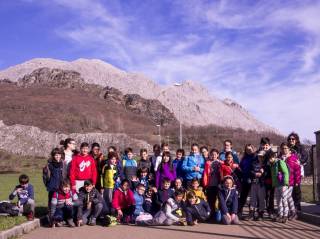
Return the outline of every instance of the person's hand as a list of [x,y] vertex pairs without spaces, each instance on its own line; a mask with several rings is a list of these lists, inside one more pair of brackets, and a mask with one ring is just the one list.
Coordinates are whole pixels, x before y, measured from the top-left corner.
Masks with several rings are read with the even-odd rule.
[[93,202],[88,202],[87,205],[87,209],[91,209],[92,203]]
[[118,209],[117,212],[119,217],[123,217],[123,213],[121,209]]
[[196,219],[194,222],[195,225],[198,225],[198,221]]
[[16,193],[20,193],[23,189],[21,188],[17,188],[16,191]]
[[158,188],[154,187],[151,189],[155,192],[153,193],[157,193],[157,189]]
[[199,172],[200,171],[200,167],[198,166],[196,166],[192,169],[196,172]]
[[231,214],[231,220],[233,221],[235,219],[236,215],[234,214],[235,213]]
[[78,220],[77,223],[78,227],[80,227],[83,222],[82,219]]
[[257,177],[261,177],[261,173],[255,173],[256,178]]

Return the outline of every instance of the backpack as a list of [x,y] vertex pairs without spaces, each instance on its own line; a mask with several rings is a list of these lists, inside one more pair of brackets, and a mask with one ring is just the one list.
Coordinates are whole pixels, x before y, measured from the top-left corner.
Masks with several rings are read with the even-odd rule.
[[4,202],[0,202],[0,213],[9,214],[7,215],[14,216],[18,216],[19,214],[19,209],[16,205],[6,201],[2,201]]
[[51,174],[48,164],[44,167],[43,166],[42,173],[42,177],[44,185],[47,186],[47,184],[48,184],[50,180]]

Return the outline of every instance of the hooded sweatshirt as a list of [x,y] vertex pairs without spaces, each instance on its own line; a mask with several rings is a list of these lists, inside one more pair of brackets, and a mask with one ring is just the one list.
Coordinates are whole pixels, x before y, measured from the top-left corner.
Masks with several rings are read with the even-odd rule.
[[74,156],[71,163],[70,174],[71,187],[75,186],[75,181],[78,180],[91,180],[94,185],[96,184],[97,176],[97,171],[96,167],[95,162],[91,155],[88,155],[84,156],[80,154],[75,156]]
[[286,159],[286,163],[289,170],[289,186],[294,186],[301,183],[301,169],[298,157],[294,154],[291,154],[291,156],[287,158]]

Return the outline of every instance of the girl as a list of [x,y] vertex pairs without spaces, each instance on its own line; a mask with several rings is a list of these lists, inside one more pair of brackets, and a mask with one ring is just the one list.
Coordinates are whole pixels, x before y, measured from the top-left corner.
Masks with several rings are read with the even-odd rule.
[[203,185],[206,190],[207,196],[210,203],[211,211],[214,212],[214,208],[215,206],[218,193],[218,185],[219,185],[221,181],[220,170],[221,164],[219,158],[219,151],[216,149],[212,149],[210,152],[210,156],[209,160],[206,161],[203,178]]
[[200,151],[205,161],[209,160],[209,151],[207,146],[202,146],[201,148],[200,146]]
[[74,155],[76,154],[76,144],[75,140],[71,138],[67,138],[67,139],[61,141],[59,145],[63,145],[64,150],[64,154],[63,169],[64,167],[63,174],[63,179],[69,179],[70,175],[70,164]]
[[288,144],[284,143],[282,143],[280,147],[281,147],[281,156],[280,154],[281,159],[285,161],[287,165],[289,172],[289,177],[288,198],[288,203],[290,211],[289,218],[287,219],[291,220],[295,219],[297,217],[296,212],[296,210],[292,195],[294,186],[295,187],[299,187],[301,182],[301,169],[298,157],[294,154],[292,154]]
[[239,224],[239,220],[237,215],[238,209],[238,194],[234,186],[234,182],[232,177],[230,176],[226,176],[223,180],[223,185],[220,189],[218,195],[220,204],[220,208],[222,215],[222,223],[226,225],[230,225],[231,223],[235,224]]
[[91,146],[91,150],[90,154],[93,158],[95,161],[96,168],[97,172],[97,182],[95,187],[100,191],[101,189],[101,179],[100,181],[102,171],[102,167],[103,167],[105,163],[104,156],[101,151],[100,149],[100,145],[97,143],[93,143]]
[[136,191],[134,193],[135,206],[135,210],[133,214],[134,218],[134,219],[145,212],[143,208],[144,202],[144,194],[146,189],[143,184],[139,184],[136,188]]
[[148,169],[148,173],[150,173],[151,166],[151,162],[148,158],[148,153],[147,149],[141,149],[140,152],[140,159],[138,163],[138,170],[139,170],[144,167],[146,167]]
[[112,207],[116,210],[116,214],[118,222],[127,223],[131,222],[131,218],[134,212],[135,208],[135,201],[133,193],[130,189],[130,184],[129,180],[126,179],[122,180],[121,185],[117,190],[115,190],[113,199],[112,203]]
[[85,142],[81,144],[80,149],[80,154],[73,157],[71,164],[70,171],[70,177],[71,185],[73,192],[78,192],[81,187],[84,186],[84,181],[87,180],[91,180],[94,186],[96,184],[97,176],[97,172],[95,162],[93,158],[89,154],[89,147],[88,143]]
[[225,176],[232,176],[236,175],[234,173],[239,167],[239,165],[233,162],[233,156],[232,152],[226,152],[225,154],[225,158],[226,157],[224,161],[221,165],[220,172],[221,180],[223,180]]
[[160,188],[161,183],[164,178],[168,178],[172,182],[175,180],[176,176],[176,170],[174,166],[173,167],[172,159],[170,153],[165,151],[162,156],[162,160],[158,170],[156,173],[156,187],[159,188]]
[[184,192],[184,195],[183,200],[187,199],[186,198],[186,192],[187,192],[183,186],[183,180],[180,178],[176,178],[174,181],[173,191],[175,191],[179,190]]
[[43,181],[45,185],[48,192],[48,206],[50,209],[51,201],[52,197],[54,193],[58,190],[63,179],[63,165],[64,155],[63,150],[58,148],[54,148],[51,152],[51,157],[48,161],[48,165],[43,168]]

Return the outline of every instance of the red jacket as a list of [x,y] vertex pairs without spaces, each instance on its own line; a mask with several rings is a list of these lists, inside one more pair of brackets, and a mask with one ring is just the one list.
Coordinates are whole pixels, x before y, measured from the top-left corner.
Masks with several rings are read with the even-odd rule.
[[95,186],[96,183],[97,177],[97,171],[96,167],[95,162],[91,155],[84,156],[80,154],[74,156],[71,162],[70,172],[70,176],[71,186],[75,186],[75,180],[91,180]]
[[117,210],[127,208],[133,205],[135,205],[135,201],[133,192],[129,189],[128,190],[126,193],[123,191],[121,187],[114,192],[114,194],[112,203],[112,207],[116,209]]

